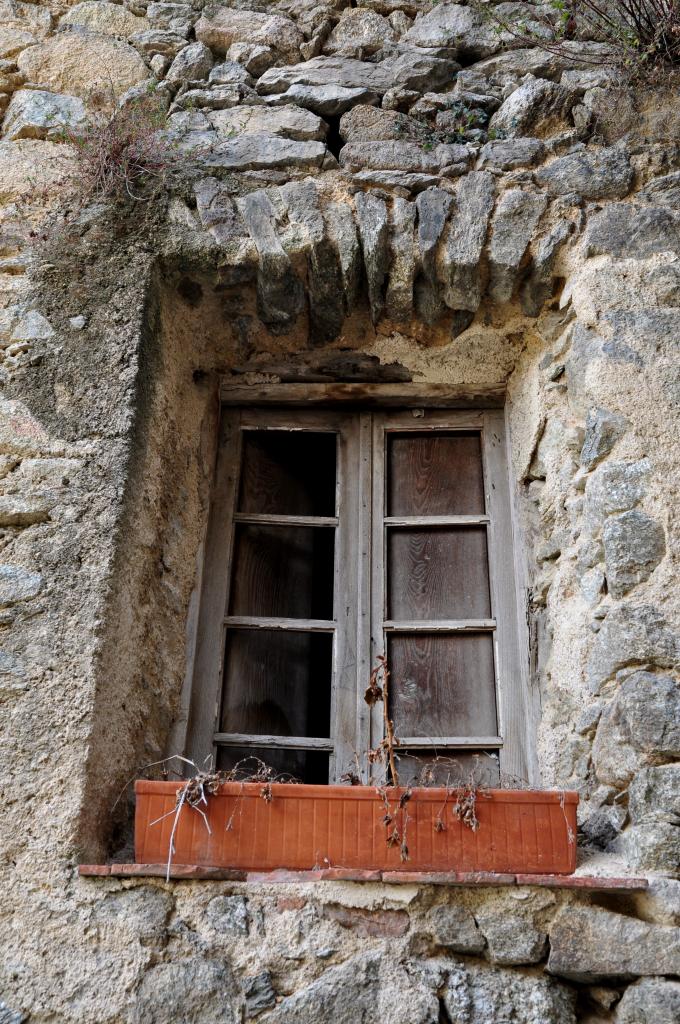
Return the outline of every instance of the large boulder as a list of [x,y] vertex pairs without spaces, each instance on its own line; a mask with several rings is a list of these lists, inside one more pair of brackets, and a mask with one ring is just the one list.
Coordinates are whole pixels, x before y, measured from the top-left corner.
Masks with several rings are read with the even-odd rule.
[[86,122],[86,115],[83,101],[76,97],[59,95],[41,90],[19,90],[13,94],[1,128],[3,137],[9,140],[30,139],[46,139],[52,141],[59,141],[66,130],[75,130],[83,127]]
[[[517,45],[516,37],[510,32],[486,18],[475,7],[443,2],[438,4],[417,20],[411,29],[403,36],[402,41],[410,45],[429,48],[451,49],[456,55],[469,63],[492,55],[512,44]],[[509,23],[525,21],[527,28],[542,32],[542,27],[530,17],[534,13],[532,5],[523,3],[501,3],[496,6],[495,10],[499,18]]]
[[84,33],[64,33],[50,38],[45,41],[22,52],[17,61],[19,69],[26,79],[53,92],[76,96],[86,100],[98,93],[120,95],[133,86],[149,77],[149,71],[138,52],[125,42],[108,35]]
[[285,93],[289,87],[295,85],[367,89],[380,95],[398,86],[421,91],[440,88],[449,83],[458,65],[449,59],[441,59],[430,54],[411,51],[374,63],[343,57],[321,56],[290,67],[274,67],[265,72],[257,83],[257,91],[263,95]]
[[615,786],[626,786],[636,772],[643,767],[674,758],[680,759],[680,685],[670,676],[656,675],[647,671],[636,671],[622,683],[613,700],[605,709],[598,724],[593,747],[593,763],[600,782]]
[[627,988],[616,1009],[615,1024],[676,1024],[680,1019],[680,981],[658,978],[644,978]]
[[635,606],[621,603],[609,612],[598,633],[589,658],[587,668],[587,679],[592,693],[599,693],[604,683],[611,679],[619,669],[632,664],[653,664],[662,668],[672,667],[680,656],[680,639],[669,627],[661,612],[650,605]]
[[323,48],[325,54],[334,54],[362,59],[379,51],[385,44],[396,40],[397,35],[387,19],[373,11],[359,8],[347,8],[333,29]]
[[293,64],[300,59],[300,45],[305,41],[301,31],[291,19],[278,14],[271,14],[216,5],[205,7],[201,17],[195,26],[196,38],[215,52],[225,54],[235,42],[244,42],[268,46],[278,54],[280,60],[288,64]]
[[574,95],[562,86],[550,81],[529,77],[521,86],[512,92],[492,117],[489,123],[490,129],[508,138],[527,136],[549,137],[570,127],[569,116],[574,103]]
[[69,9],[60,22],[60,28],[74,26],[98,33],[126,38],[135,33],[142,32],[150,28],[150,23],[146,18],[135,15],[123,6],[101,0],[85,0]]
[[594,151],[584,150],[561,157],[542,167],[536,173],[536,181],[552,195],[563,195],[574,192],[588,199],[611,198],[621,198],[630,192],[633,181],[633,171],[627,156],[623,150],[614,147]]
[[549,933],[550,947],[548,972],[578,982],[592,982],[608,979],[625,979],[651,975],[680,973],[680,928],[650,924],[621,914],[613,913],[598,907],[581,905],[572,905],[564,908],[552,923]]
[[603,528],[603,539],[608,590],[616,599],[622,597],[634,586],[648,579],[664,557],[666,549],[664,531],[662,525],[652,518],[638,510],[632,510],[608,518]]

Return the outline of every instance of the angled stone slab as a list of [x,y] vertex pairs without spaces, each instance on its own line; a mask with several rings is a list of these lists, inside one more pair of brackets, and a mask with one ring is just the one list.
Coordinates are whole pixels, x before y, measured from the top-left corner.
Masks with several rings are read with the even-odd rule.
[[298,85],[320,87],[339,86],[352,89],[365,89],[381,95],[398,86],[419,91],[435,90],[451,83],[453,72],[459,68],[455,61],[439,58],[422,52],[415,48],[377,63],[372,63],[344,57],[320,56],[293,66],[271,68],[262,75],[257,84],[258,93],[265,95],[285,92],[291,86]]
[[440,288],[437,277],[436,254],[453,201],[451,194],[443,189],[435,187],[422,192],[416,199],[416,205],[418,216],[418,248],[421,272],[416,281],[415,290],[415,304],[418,317],[428,324],[433,324],[442,316],[446,308],[440,294]]
[[523,312],[528,316],[537,317],[552,293],[552,273],[559,251],[576,230],[576,226],[572,221],[561,220],[548,235],[540,240],[533,258],[531,270],[528,278],[521,287],[520,298]]
[[285,93],[279,93],[265,97],[265,101],[280,104],[294,104],[318,114],[323,117],[340,115],[359,104],[375,105],[380,101],[378,93],[366,87],[348,87],[337,85],[310,85],[296,84],[290,86]]
[[343,283],[338,252],[328,236],[321,212],[318,191],[314,182],[310,178],[301,182],[285,184],[279,190],[287,211],[289,223],[302,236],[308,252],[308,294],[310,314],[310,336],[313,344],[324,344],[336,338],[341,331],[344,318]]
[[293,269],[289,258],[283,248],[276,229],[276,211],[266,191],[260,190],[238,200],[237,205],[258,252],[259,262],[257,277],[257,304],[259,317],[275,333],[284,333],[292,327],[304,304],[304,289]]
[[443,296],[446,304],[450,309],[475,312],[479,306],[482,295],[480,269],[480,261],[486,238],[488,221],[493,207],[495,192],[495,179],[489,172],[475,171],[462,178],[456,196],[456,207],[443,256],[444,289]]
[[592,151],[585,150],[560,157],[549,164],[544,165],[535,172],[536,181],[552,195],[557,196],[575,192],[587,199],[610,198],[622,198],[628,194],[633,183],[634,173],[626,153],[617,147],[613,147]]
[[411,319],[413,311],[413,290],[416,267],[416,257],[414,233],[416,214],[416,205],[402,198],[396,198],[392,205],[390,248],[391,259],[385,303],[386,316],[397,322],[406,322]]
[[489,249],[489,261],[490,273],[489,294],[493,301],[501,303],[508,301],[511,297],[521,263],[541,217],[547,206],[547,198],[543,195],[526,192],[520,189],[510,189],[501,196],[493,218],[491,239]]
[[668,207],[647,205],[639,206],[633,203],[621,203],[606,207],[590,218],[584,236],[584,253],[586,257],[601,255],[611,255],[624,258],[630,257],[639,260],[659,252],[677,253],[680,249],[680,213]]
[[327,127],[320,117],[307,110],[292,106],[270,107],[262,105],[249,105],[243,104],[224,110],[211,111],[206,116],[218,135],[225,136],[227,140],[246,135],[262,135],[275,136],[299,142],[310,141],[321,141],[325,138]]
[[373,323],[377,323],[383,311],[384,305],[383,288],[389,264],[389,234],[387,208],[384,201],[371,193],[358,193],[355,198],[356,211],[368,287],[368,293]]
[[362,258],[357,228],[351,208],[346,202],[331,202],[326,205],[323,211],[324,219],[329,239],[338,256],[344,303],[345,315],[351,314],[356,302],[360,285]]
[[201,155],[200,161],[202,165],[216,173],[220,171],[227,172],[273,169],[317,170],[326,169],[336,164],[334,159],[323,142],[315,141],[295,141],[265,134],[253,134],[234,138],[214,145],[208,153]]
[[352,171],[358,171],[366,169],[381,170],[392,170],[436,175],[449,168],[458,167],[458,173],[463,173],[469,163],[470,155],[466,147],[457,145],[439,145],[430,150],[424,150],[419,143],[406,141],[364,141],[345,145],[340,152],[339,162],[342,167]]

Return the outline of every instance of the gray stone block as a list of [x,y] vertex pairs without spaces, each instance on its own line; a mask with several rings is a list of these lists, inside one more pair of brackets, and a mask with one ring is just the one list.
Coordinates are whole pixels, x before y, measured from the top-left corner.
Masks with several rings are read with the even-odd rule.
[[645,978],[637,982],[626,990],[616,1009],[615,1020],[617,1024],[676,1024],[680,1019],[680,982],[667,979]]
[[632,510],[613,516],[606,520],[603,529],[603,540],[605,556],[605,565],[608,588],[613,597],[620,598],[636,585],[647,580],[664,557],[666,549],[664,530],[660,523],[638,510]]

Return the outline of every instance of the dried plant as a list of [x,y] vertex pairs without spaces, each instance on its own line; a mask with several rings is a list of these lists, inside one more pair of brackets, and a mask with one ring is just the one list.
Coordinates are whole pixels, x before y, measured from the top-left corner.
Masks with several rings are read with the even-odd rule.
[[[680,0],[548,0],[547,8],[533,7],[530,22],[510,19],[494,5],[483,0],[471,0],[473,6],[501,32],[509,34],[524,45],[537,47],[578,63],[599,66],[606,64],[620,69],[633,77],[657,80],[670,70],[680,66]],[[576,43],[584,38],[606,43],[608,54],[587,55]]]
[[102,201],[130,200],[147,202],[167,192],[182,170],[183,162],[178,151],[165,134],[166,118],[164,106],[154,89],[119,105],[112,95],[105,109],[94,113],[84,128],[66,129],[61,138],[74,147],[77,165],[76,183],[82,199]]
[[371,707],[375,706],[378,702],[382,702],[383,710],[384,736],[379,745],[368,753],[369,764],[381,763],[389,767],[389,774],[391,785],[399,787],[399,778],[395,756],[395,748],[400,744],[395,735],[393,722],[389,714],[389,681],[390,675],[385,654],[377,657],[377,664],[371,673],[369,684],[364,696],[366,703]]

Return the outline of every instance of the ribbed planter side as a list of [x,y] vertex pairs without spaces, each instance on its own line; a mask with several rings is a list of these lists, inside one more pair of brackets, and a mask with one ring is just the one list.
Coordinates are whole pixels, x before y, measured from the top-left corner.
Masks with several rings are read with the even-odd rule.
[[[479,828],[474,832],[458,820],[452,810],[456,797],[440,788],[414,789],[404,810],[397,810],[399,791],[388,791],[393,822],[402,834],[405,826],[409,860],[401,861],[399,845],[388,846],[384,805],[375,787],[327,786],[272,784],[270,800],[265,799],[263,785],[228,783],[203,807],[212,830],[209,834],[201,814],[184,805],[175,833],[172,863],[229,867],[257,871],[338,867],[383,870],[433,871],[444,870],[571,874],[576,866],[576,806],[579,798],[575,792],[488,790],[478,792],[476,807]],[[140,781],[136,782],[135,855],[137,863],[167,862],[176,796],[181,783]]]
[[[259,782],[224,784],[204,809],[210,824],[210,834],[200,813],[184,805],[175,831],[173,863],[232,867],[260,871],[282,868],[305,871],[315,867],[353,867],[380,870],[424,870],[497,871],[557,874],[568,874],[576,868],[577,793],[535,791],[489,790],[478,792],[476,806],[479,828],[474,832],[453,814],[454,796],[439,788],[418,788],[403,811],[396,810],[400,791],[388,791],[394,821],[401,834],[405,825],[410,859],[401,861],[398,845],[388,846],[384,806],[374,786],[272,784],[268,801]],[[175,795],[181,783],[140,781],[136,782],[135,858],[138,863],[159,863],[167,861],[174,817]],[[434,827],[437,819],[443,822],[444,828]]]

